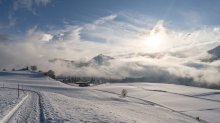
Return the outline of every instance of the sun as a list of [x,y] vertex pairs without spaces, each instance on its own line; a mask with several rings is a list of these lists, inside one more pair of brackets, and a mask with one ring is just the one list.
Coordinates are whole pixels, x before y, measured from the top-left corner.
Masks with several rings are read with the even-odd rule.
[[156,50],[161,50],[159,49],[163,47],[160,47],[165,43],[165,39],[167,40],[166,30],[163,26],[163,22],[162,20],[158,22],[150,32],[150,35],[144,39],[143,44],[145,48],[146,46],[146,50],[150,49],[151,50],[155,51]]
[[164,41],[164,36],[160,34],[152,34],[144,41],[144,45],[153,49],[159,48],[159,47]]

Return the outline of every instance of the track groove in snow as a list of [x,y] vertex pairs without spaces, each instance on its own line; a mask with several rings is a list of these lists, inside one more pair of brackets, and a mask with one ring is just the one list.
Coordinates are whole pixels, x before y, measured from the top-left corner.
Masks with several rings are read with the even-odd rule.
[[[45,123],[45,118],[43,109],[44,109],[42,102],[43,98],[42,100],[42,96],[39,92],[30,90],[24,90],[35,94],[36,94],[38,98],[38,102],[37,106],[38,104],[38,109],[40,114],[39,115],[40,119],[39,119],[41,123]],[[29,108],[31,108],[30,106]]]
[[216,102],[220,102],[220,100],[216,100],[204,98],[196,96],[195,96],[184,94],[172,92],[161,90],[156,90],[146,89],[142,87],[136,86],[131,84],[127,84],[138,88],[140,88],[145,91],[154,91],[163,93],[167,93],[179,95],[188,97],[200,99],[205,100]]
[[15,113],[18,109],[23,103],[26,99],[27,99],[28,95],[22,99],[9,113],[0,121],[0,123],[7,123],[10,119]]
[[[216,100],[204,98],[196,96],[189,95],[177,93],[165,91],[159,90],[153,90],[145,89],[141,87],[138,88],[141,88],[146,91],[155,91],[159,92],[166,93],[174,94],[184,96],[194,98],[205,100],[216,102],[220,102],[219,100]],[[136,85],[135,87],[137,87]]]

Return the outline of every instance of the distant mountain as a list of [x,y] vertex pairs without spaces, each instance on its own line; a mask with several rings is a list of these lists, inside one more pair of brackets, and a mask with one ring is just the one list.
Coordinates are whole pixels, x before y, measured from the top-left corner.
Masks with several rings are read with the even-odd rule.
[[99,54],[99,55],[93,58],[88,62],[93,63],[95,63],[100,66],[101,65],[105,65],[108,63],[106,62],[115,58],[101,54]]
[[220,46],[218,46],[213,49],[208,51],[206,51],[210,54],[214,56],[212,57],[201,61],[208,62],[212,62],[216,60],[219,60],[220,58]]
[[88,61],[75,61],[60,59],[53,59],[49,60],[49,63],[57,63],[61,65],[62,66],[69,67],[67,68],[76,67],[78,68],[83,67],[97,67],[103,65],[108,65],[109,63],[108,61],[113,59],[115,58],[106,55],[100,54],[97,56],[96,56],[90,60]]
[[217,46],[217,47],[213,49],[208,51],[208,53],[218,57],[219,59],[220,57],[220,46]]

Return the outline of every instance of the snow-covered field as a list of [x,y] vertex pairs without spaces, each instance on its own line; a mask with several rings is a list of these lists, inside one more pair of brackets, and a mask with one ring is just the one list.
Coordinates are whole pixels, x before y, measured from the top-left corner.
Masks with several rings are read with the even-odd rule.
[[[169,84],[147,83],[123,83],[107,84],[90,87],[80,87],[67,85],[44,76],[40,73],[27,71],[7,71],[5,72],[0,72],[0,123],[26,122],[59,123],[88,122],[138,122],[159,123],[157,122],[166,123],[186,123],[203,122],[220,123],[220,90],[215,90],[186,86]],[[23,85],[24,91],[20,91],[20,98],[17,98],[17,89],[18,83]],[[126,89],[128,92],[128,97],[122,97],[121,94],[122,89]],[[195,118],[199,116],[199,120]]]

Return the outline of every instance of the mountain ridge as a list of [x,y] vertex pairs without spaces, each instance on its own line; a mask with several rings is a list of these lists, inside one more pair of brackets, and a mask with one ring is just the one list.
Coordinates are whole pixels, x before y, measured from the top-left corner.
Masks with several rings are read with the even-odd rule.
[[212,62],[220,59],[220,45],[206,52],[209,54],[214,55],[210,58],[208,58],[201,61],[208,62]]
[[53,63],[60,62],[61,66],[72,67],[78,67],[76,68],[84,67],[88,67],[88,66],[92,67],[105,65],[109,65],[108,61],[112,60],[115,58],[106,55],[100,54],[99,55],[92,58],[91,60],[87,61],[74,61],[68,60],[57,58],[48,60],[49,63]]

